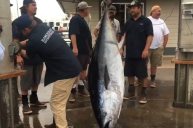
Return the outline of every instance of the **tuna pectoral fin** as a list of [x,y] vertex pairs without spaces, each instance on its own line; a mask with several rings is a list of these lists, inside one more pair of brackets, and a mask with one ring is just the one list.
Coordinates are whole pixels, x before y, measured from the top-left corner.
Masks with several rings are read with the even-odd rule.
[[105,83],[105,87],[107,90],[110,80],[110,79],[108,71],[107,66],[105,66],[104,79]]

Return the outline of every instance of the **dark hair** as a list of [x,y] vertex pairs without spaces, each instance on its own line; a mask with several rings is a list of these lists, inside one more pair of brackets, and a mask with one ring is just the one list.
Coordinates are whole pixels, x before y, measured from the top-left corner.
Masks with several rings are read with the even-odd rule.
[[21,14],[22,15],[27,14],[27,8],[28,7],[24,6],[20,8]]

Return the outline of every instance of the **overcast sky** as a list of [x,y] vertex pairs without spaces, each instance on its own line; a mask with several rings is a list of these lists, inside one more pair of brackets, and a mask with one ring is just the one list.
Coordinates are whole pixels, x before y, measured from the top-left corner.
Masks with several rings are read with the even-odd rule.
[[[53,19],[56,20],[61,20],[66,16],[63,12],[59,5],[58,6],[57,0],[36,0],[37,4],[37,9],[38,7],[37,14],[36,16],[43,20],[44,21],[53,21]],[[14,5],[11,8],[12,15],[12,19],[14,19],[18,17],[18,12],[20,16],[20,12],[17,11],[17,8],[19,8],[22,6],[23,2],[23,0],[10,0],[10,2]],[[17,6],[18,3],[18,7]]]

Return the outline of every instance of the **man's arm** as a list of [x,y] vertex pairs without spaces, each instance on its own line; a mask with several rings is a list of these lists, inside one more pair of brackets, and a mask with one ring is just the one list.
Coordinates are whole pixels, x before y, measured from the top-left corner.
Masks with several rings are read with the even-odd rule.
[[77,42],[78,44],[77,39],[77,35],[81,34],[80,33],[79,20],[79,19],[73,17],[70,22],[69,29],[69,36],[71,40],[72,46],[73,49],[72,49],[75,56],[79,55],[78,54],[78,46]]
[[118,30],[116,34],[117,40],[119,42],[120,42],[122,38],[121,37],[121,30],[120,23],[117,19],[117,23],[118,27],[117,25],[118,29]]
[[121,39],[119,40],[121,40],[118,44],[119,50],[121,55],[123,56],[124,51],[125,41],[126,34],[124,34],[121,38],[120,36]]
[[[20,52],[18,52],[18,54],[17,52],[15,56],[16,62],[17,64],[21,66],[23,66],[24,62],[24,59],[22,57]],[[13,38],[13,43],[19,43],[19,40],[15,38]],[[20,47],[20,49],[21,49],[21,48]],[[15,53],[14,52],[14,54],[15,54]]]
[[97,28],[95,28],[93,32],[95,37],[96,38],[97,38],[99,33],[99,29]]
[[154,35],[153,30],[153,26],[151,20],[147,19],[146,30],[145,29],[147,37],[146,42],[145,48],[144,49],[142,53],[142,58],[144,59],[148,58],[149,54],[149,50],[151,46],[153,39],[153,33]]
[[169,38],[169,35],[165,35],[164,38],[163,47],[166,48]]
[[93,32],[96,39],[98,36],[101,25],[101,21],[99,21],[95,28]]
[[73,52],[76,57],[78,54],[77,40],[76,35],[74,34],[70,36],[73,49]]
[[150,34],[147,38],[146,45],[144,50],[142,54],[142,58],[144,59],[148,57],[149,55],[149,49],[153,40],[153,36],[151,35]]
[[163,47],[165,48],[168,42],[169,38],[169,34],[170,32],[165,22],[164,24],[164,38]]

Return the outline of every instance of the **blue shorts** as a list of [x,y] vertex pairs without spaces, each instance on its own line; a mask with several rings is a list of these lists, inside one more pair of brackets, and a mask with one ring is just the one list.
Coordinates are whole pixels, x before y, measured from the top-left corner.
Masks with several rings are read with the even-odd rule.
[[125,67],[124,72],[125,76],[130,77],[137,77],[139,79],[144,79],[148,77],[147,63],[147,59],[126,59],[125,63]]

